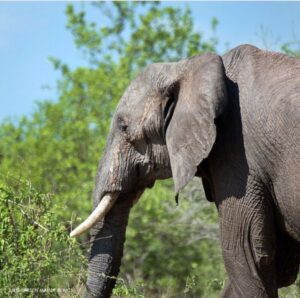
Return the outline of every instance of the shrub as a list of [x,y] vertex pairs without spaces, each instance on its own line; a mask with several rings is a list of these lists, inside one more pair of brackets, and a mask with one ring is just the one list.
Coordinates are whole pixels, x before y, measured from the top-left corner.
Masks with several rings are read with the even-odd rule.
[[56,297],[61,293],[68,292],[68,296],[73,294],[77,284],[81,283],[81,279],[84,279],[85,265],[85,259],[77,242],[69,238],[67,228],[69,224],[64,224],[60,222],[50,208],[53,196],[50,194],[43,194],[36,191],[29,182],[19,179],[3,177],[0,176],[0,293],[0,297],[16,297],[20,296],[33,297],[38,297],[47,295],[47,297]]

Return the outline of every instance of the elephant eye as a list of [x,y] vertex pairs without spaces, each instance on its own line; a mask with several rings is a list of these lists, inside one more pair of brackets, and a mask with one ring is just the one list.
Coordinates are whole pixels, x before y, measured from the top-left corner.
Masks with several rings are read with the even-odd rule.
[[119,117],[118,118],[118,126],[119,128],[122,132],[126,132],[127,131],[128,125],[124,120],[123,118]]
[[128,125],[124,123],[123,124],[122,123],[120,127],[123,132],[126,132],[128,127]]

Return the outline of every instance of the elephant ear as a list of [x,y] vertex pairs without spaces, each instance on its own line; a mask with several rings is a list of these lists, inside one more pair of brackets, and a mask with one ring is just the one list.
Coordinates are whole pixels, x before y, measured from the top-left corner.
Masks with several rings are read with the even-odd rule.
[[172,95],[168,97],[164,114],[165,118],[165,135],[175,187],[176,194],[193,178],[197,170],[197,166],[209,155],[216,138],[216,129],[214,121],[223,111],[227,101],[227,97],[224,68],[221,58],[214,54],[203,54],[181,62],[184,70],[176,82],[173,82],[169,87],[168,93]]

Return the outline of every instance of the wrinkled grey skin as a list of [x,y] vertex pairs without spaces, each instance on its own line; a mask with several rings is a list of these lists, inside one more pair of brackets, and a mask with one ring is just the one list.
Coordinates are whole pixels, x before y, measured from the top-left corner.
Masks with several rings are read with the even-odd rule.
[[177,194],[194,175],[202,177],[204,189],[208,200],[215,202],[219,212],[223,256],[229,279],[223,297],[278,297],[277,288],[293,284],[298,273],[300,258],[300,171],[300,60],[280,54],[262,51],[252,46],[244,45],[232,50],[222,57],[212,54],[204,54],[175,63],[151,65],[132,82],[124,94],[116,110],[105,152],[99,166],[94,197],[94,208],[104,194],[115,192],[120,194],[116,204],[103,221],[92,229],[91,234],[93,241],[89,265],[89,273],[87,283],[87,297],[109,297],[115,284],[114,276],[118,275],[122,254],[128,215],[133,204],[147,187],[151,187],[156,179],[173,178]]

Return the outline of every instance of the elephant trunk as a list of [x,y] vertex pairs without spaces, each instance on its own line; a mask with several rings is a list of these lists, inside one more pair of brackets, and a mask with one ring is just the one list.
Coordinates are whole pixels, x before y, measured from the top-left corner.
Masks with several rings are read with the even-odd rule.
[[121,195],[116,202],[113,207],[103,220],[97,223],[91,230],[91,236],[92,246],[89,261],[86,297],[110,297],[114,286],[116,282],[116,278],[119,272],[125,239],[126,227],[128,222],[129,212],[133,203],[133,199],[126,198]]
[[91,227],[90,235],[92,245],[89,260],[86,297],[110,297],[119,272],[125,239],[126,228],[128,221],[129,213],[135,199],[140,196],[142,192],[132,188],[134,173],[129,171],[135,168],[131,166],[128,160],[129,155],[124,153],[118,140],[113,140],[111,134],[108,139],[104,155],[99,164],[94,193],[94,210],[87,220],[74,231],[75,235]]

